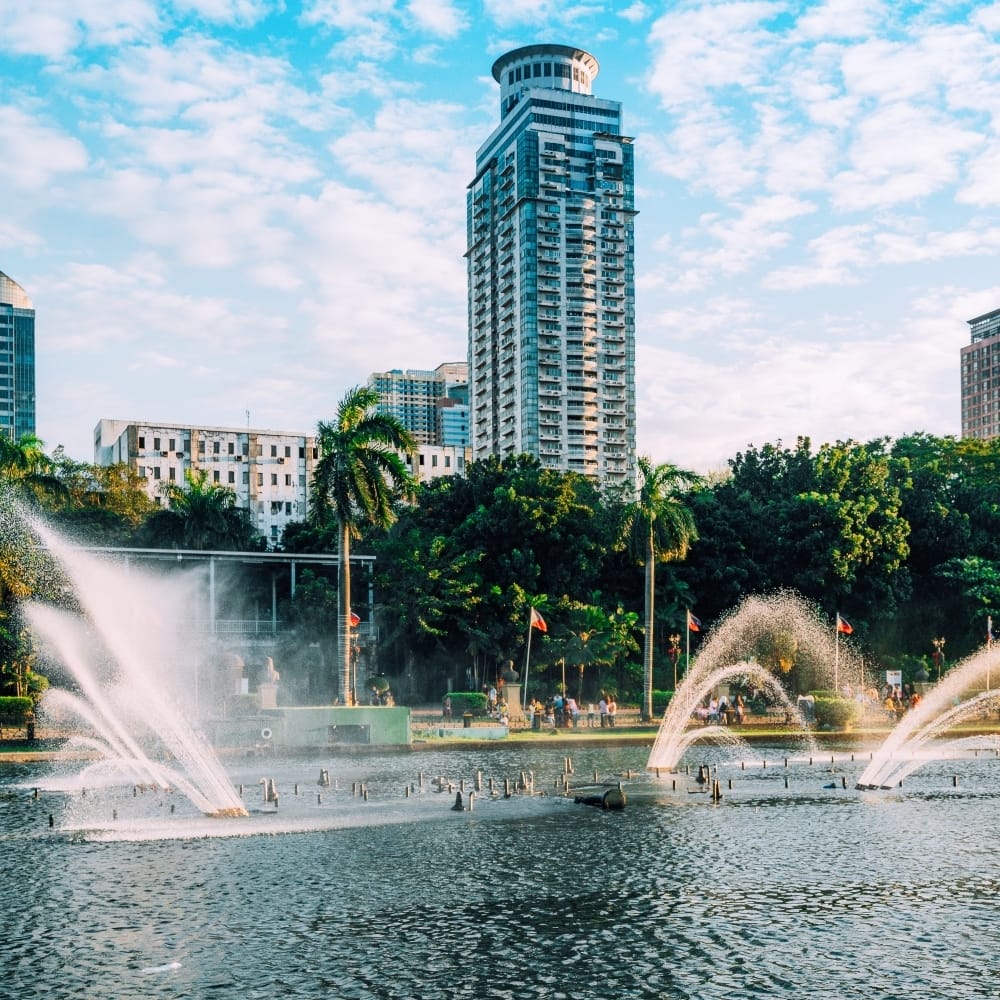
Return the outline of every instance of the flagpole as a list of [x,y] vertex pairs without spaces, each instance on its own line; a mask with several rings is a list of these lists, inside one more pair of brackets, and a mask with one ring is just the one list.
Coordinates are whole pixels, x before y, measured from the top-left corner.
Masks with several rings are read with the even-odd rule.
[[[987,652],[990,653],[992,642],[992,616],[989,614],[987,622]],[[987,693],[991,690],[990,664],[989,657],[987,661],[986,684]]]
[[835,623],[835,652],[834,675],[834,690],[835,696],[839,697],[839,648],[840,618],[839,613],[837,613]]
[[689,607],[686,611],[686,629],[685,627],[686,639],[685,666],[685,678],[690,666],[690,644],[691,622],[691,615]]
[[526,709],[527,700],[526,702],[528,674],[530,662],[530,655],[532,632],[533,627],[529,616],[529,621],[524,671],[524,682],[522,692],[522,712]]

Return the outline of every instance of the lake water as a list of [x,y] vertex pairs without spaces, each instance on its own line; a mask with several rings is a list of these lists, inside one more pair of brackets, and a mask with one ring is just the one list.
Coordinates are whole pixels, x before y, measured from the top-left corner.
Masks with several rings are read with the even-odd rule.
[[[755,747],[745,768],[712,749],[693,751],[688,760],[716,764],[724,798],[716,805],[685,775],[623,779],[629,806],[622,812],[606,812],[554,796],[479,797],[472,812],[453,812],[454,793],[431,790],[433,775],[457,782],[534,773],[537,788],[553,791],[567,751],[498,749],[296,760],[254,759],[228,765],[253,812],[249,820],[203,820],[172,796],[102,785],[104,778],[76,763],[0,766],[0,876],[5,895],[0,942],[0,996],[69,998],[467,998],[995,997],[996,901],[1000,880],[996,815],[1000,806],[1000,759],[991,751],[925,767],[899,790],[861,793],[852,788],[871,747],[818,752],[811,764],[789,746]],[[574,783],[642,771],[649,748],[573,750]],[[274,777],[281,794],[277,814],[262,811],[260,776]],[[331,788],[316,785],[320,767],[329,769]],[[363,781],[369,798],[351,793]]]

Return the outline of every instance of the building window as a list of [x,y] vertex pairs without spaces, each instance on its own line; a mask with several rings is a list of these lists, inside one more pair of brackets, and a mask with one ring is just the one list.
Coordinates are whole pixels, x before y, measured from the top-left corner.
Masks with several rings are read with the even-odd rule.
[[257,473],[257,483],[258,487],[263,487],[263,473]]
[[168,450],[172,451],[176,451],[176,442],[174,438],[170,438],[168,445]]
[[228,473],[228,482],[231,484],[235,484],[235,471],[231,470]]
[[160,467],[156,466],[157,467],[153,467],[153,476],[154,480],[161,480],[161,471]]
[[213,444],[213,454],[220,454],[220,442],[216,440]]
[[270,453],[271,457],[277,457],[277,445],[270,445]]
[[213,483],[220,483],[220,473],[217,469],[213,471]]
[[285,446],[284,449],[284,455],[286,458],[291,456],[291,450],[290,446]]
[[160,437],[154,437],[153,442],[153,450],[160,450]]
[[232,455],[235,454],[235,442],[230,441],[228,444],[228,454]]
[[277,474],[272,472],[271,477],[271,485],[273,486],[277,486]]
[[142,434],[138,438],[138,448],[143,449],[145,448],[145,438]]
[[291,487],[292,483],[292,476],[289,474],[285,474],[285,486]]

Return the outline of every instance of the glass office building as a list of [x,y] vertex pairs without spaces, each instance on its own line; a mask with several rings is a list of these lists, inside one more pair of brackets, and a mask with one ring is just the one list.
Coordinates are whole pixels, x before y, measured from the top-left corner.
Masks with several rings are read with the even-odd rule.
[[0,271],[0,433],[14,440],[20,439],[23,434],[36,434],[35,359],[35,309],[23,288],[5,274]]
[[634,161],[632,139],[622,135],[621,104],[591,95],[598,61],[586,51],[561,45],[539,44],[516,49],[495,61],[493,75],[500,85],[500,124],[477,152],[476,174],[467,191],[467,246],[470,426],[474,459],[523,453],[537,456],[544,467],[585,474],[606,485],[635,483]]

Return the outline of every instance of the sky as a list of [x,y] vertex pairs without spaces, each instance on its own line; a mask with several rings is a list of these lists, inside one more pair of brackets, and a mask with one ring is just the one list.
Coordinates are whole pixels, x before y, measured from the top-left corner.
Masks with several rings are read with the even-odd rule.
[[92,462],[94,425],[106,417],[313,433],[317,421],[332,419],[344,391],[383,369],[429,368],[466,357],[465,191],[475,172],[475,152],[499,122],[499,91],[490,71],[495,58],[518,46],[548,41],[587,49],[601,63],[593,93],[619,102],[636,149],[637,431],[639,453],[701,473],[716,471],[749,446],[896,437],[913,432],[960,434],[959,351],[969,340],[967,321],[1000,305],[1000,1],[759,0],[603,3],[598,0],[173,0],[0,0],[0,269],[24,287],[36,309],[38,433],[48,446]]

